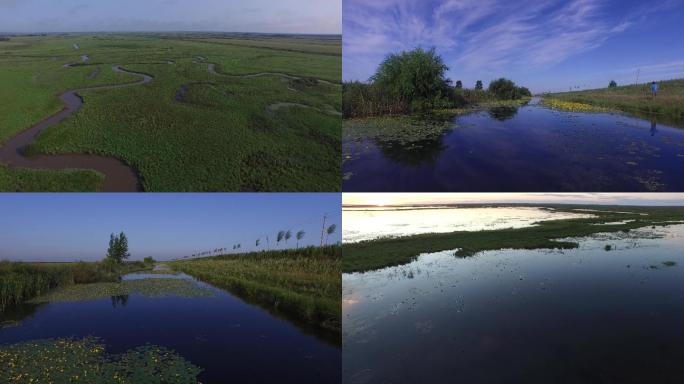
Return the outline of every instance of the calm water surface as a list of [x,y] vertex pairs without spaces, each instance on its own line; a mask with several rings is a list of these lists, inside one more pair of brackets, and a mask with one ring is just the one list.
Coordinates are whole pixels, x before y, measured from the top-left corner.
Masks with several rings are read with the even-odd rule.
[[143,275],[135,274],[125,278],[178,278],[189,279],[214,291],[215,296],[186,298],[179,297],[151,298],[134,294],[127,296],[80,302],[62,302],[21,308],[23,320],[18,326],[0,329],[0,344],[46,338],[95,336],[102,338],[109,353],[118,353],[149,343],[173,349],[188,360],[204,369],[200,377],[201,383],[251,382],[258,383],[340,383],[341,352],[340,347],[312,334],[306,334],[299,328],[284,320],[275,318],[265,310],[248,304],[224,291],[197,281],[186,275]]
[[504,250],[483,252],[468,258],[456,258],[452,251],[421,255],[414,263],[370,272],[343,275],[343,383],[630,383],[680,383],[684,374],[684,334],[681,330],[684,318],[684,225],[674,225],[669,227],[650,228],[617,234],[601,234],[580,240],[580,249],[562,251],[540,250]]
[[403,236],[426,233],[442,233],[460,231],[494,230],[499,229],[528,227],[539,221],[592,217],[593,215],[586,213],[578,213],[556,212],[552,209],[531,207],[494,207],[472,208],[448,208],[444,207],[424,208],[415,208],[409,209],[405,208],[399,209],[394,208],[382,209],[354,209],[344,208],[343,213],[343,238],[345,243],[349,243],[373,239],[380,237]]
[[344,161],[343,172],[346,176],[343,185],[343,191],[422,191],[426,192],[449,191],[501,192],[506,191],[611,191],[615,192],[638,191],[684,191],[684,129],[671,127],[653,120],[646,120],[613,114],[592,114],[556,111],[540,107],[536,101],[527,106],[474,113],[456,118],[451,127],[435,138],[423,140],[406,145],[390,140],[344,140],[343,145],[345,154],[351,156]]

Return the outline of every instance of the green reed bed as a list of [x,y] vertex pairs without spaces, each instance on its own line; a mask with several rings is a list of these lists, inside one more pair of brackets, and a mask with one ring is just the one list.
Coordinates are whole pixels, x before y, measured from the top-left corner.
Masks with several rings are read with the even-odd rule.
[[133,262],[113,267],[98,263],[29,263],[2,261],[0,265],[0,312],[11,306],[19,304],[58,288],[76,284],[83,284],[104,281],[115,281],[122,274],[146,269],[150,267],[140,262]]
[[259,252],[237,255],[228,255],[168,263],[171,267],[193,276],[201,280],[225,289],[245,300],[259,304],[276,313],[281,313],[326,329],[337,331],[341,330],[341,254],[339,245],[326,247],[291,250]]

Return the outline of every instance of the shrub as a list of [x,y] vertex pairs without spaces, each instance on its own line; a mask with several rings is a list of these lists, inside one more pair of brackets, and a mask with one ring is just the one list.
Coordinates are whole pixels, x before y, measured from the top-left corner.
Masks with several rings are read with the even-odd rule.
[[76,284],[84,284],[93,283],[99,281],[100,274],[97,267],[97,264],[93,263],[80,262],[73,266],[72,270],[73,282]]

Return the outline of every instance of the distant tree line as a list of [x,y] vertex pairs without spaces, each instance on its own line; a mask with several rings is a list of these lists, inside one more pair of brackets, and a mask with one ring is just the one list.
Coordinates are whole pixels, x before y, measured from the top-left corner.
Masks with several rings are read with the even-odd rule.
[[7,37],[0,36],[0,41],[9,41],[10,39],[11,38]]
[[519,99],[525,96],[532,96],[528,88],[519,87],[512,81],[502,78],[491,82],[488,89],[484,91],[482,81],[478,79],[474,89],[465,89],[461,79],[452,85],[452,81],[446,78],[446,71],[449,69],[434,49],[427,50],[417,48],[413,50],[388,55],[379,66],[375,74],[365,83],[356,81],[343,83],[343,116],[348,117],[355,117],[422,112],[437,108],[457,108],[489,100],[508,100]]

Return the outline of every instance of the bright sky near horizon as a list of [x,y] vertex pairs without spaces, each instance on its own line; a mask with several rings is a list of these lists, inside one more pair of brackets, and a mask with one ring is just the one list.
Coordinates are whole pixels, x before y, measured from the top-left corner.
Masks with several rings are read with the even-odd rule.
[[341,241],[340,193],[257,194],[247,193],[223,194],[36,194],[22,193],[18,194],[3,194],[0,204],[0,260],[51,261],[101,260],[106,252],[110,233],[124,231],[128,238],[132,259],[140,259],[149,256],[162,260],[225,247],[232,251],[232,246],[240,242],[243,251],[253,251],[257,237],[261,239],[261,250],[267,245],[265,236],[269,236],[271,248],[275,248],[277,231],[291,229],[294,237],[285,244],[281,242],[278,248],[295,248],[294,234],[301,229],[306,232],[299,246],[320,245],[323,214],[328,214],[326,225],[337,224],[337,229],[328,239],[329,244]]
[[341,34],[341,0],[150,0],[124,0],[110,1],[88,0],[0,0],[0,32],[24,33],[41,32],[143,31],[205,31],[318,34]]
[[535,92],[606,87],[612,78],[620,84],[634,84],[639,70],[639,83],[684,77],[684,0],[657,0],[653,1],[631,0],[513,0],[344,0],[343,5],[343,78],[347,81],[355,80],[366,81],[387,54],[421,46],[425,48],[435,47],[450,68],[448,75],[453,81],[462,80],[465,87],[472,88],[478,79],[487,85],[494,78],[507,77]]
[[513,203],[584,204],[609,205],[648,205],[671,206],[684,206],[684,193],[345,193],[342,199],[343,205],[400,205],[423,204],[446,204]]

